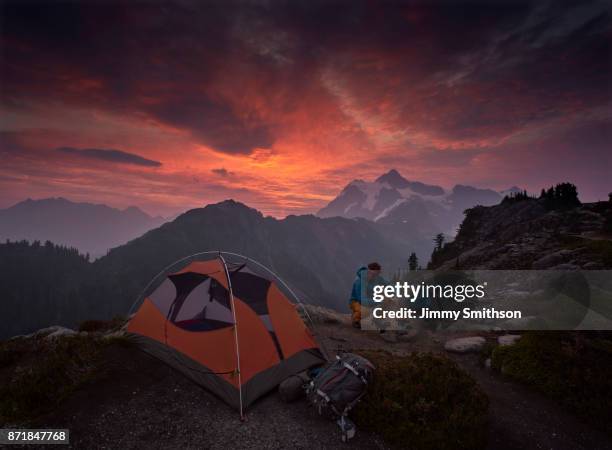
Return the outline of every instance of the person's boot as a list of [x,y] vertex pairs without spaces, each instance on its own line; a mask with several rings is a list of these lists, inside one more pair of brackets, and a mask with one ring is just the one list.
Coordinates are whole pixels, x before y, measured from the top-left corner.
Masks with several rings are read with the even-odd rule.
[[352,325],[354,328],[361,329],[361,323],[358,321],[354,321],[356,322],[352,322]]

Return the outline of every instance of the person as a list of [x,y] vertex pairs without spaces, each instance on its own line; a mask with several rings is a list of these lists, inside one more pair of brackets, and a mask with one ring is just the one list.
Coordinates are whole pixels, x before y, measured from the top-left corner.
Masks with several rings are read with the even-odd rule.
[[361,328],[362,307],[371,305],[374,286],[380,284],[388,284],[380,274],[382,269],[380,264],[376,262],[372,262],[366,266],[360,267],[357,272],[357,275],[353,283],[349,303],[352,314],[352,325],[356,328]]

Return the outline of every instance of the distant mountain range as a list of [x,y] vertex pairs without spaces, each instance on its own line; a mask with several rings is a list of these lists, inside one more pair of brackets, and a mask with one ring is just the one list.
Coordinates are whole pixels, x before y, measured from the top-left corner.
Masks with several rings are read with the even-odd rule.
[[49,240],[55,243],[77,248],[83,253],[89,253],[93,258],[103,256],[109,249],[125,243],[162,224],[166,220],[161,217],[151,217],[136,207],[131,207],[121,210],[98,204],[72,202],[63,198],[48,198],[50,199],[34,200],[28,199],[9,208],[0,210],[0,241],[15,240],[44,241]]
[[[416,252],[421,262],[425,265],[432,251],[432,236],[441,232],[453,237],[462,220],[464,210],[477,205],[491,205],[499,203],[505,194],[520,191],[517,186],[501,192],[457,184],[451,191],[445,191],[442,187],[405,179],[394,169],[371,182],[355,180],[348,184],[337,197],[316,214],[321,218],[340,217],[350,219],[361,218],[373,222],[369,226],[389,239],[399,242],[403,250]],[[11,240],[47,241],[76,248],[82,253],[89,253],[92,258],[99,258],[113,248],[126,243],[163,224],[167,219],[149,216],[135,206],[122,210],[99,204],[73,202],[63,198],[50,198],[39,200],[26,200],[6,209],[0,209],[0,241]],[[294,222],[306,219],[293,217]]]
[[397,170],[393,169],[371,182],[355,180],[348,184],[337,197],[316,214],[321,217],[365,218],[384,225],[402,226],[412,238],[430,237],[440,232],[453,236],[462,220],[464,210],[477,205],[488,206],[498,204],[506,194],[522,190],[516,186],[501,192],[456,184],[449,192],[437,185],[430,185],[417,181],[406,180]]
[[372,261],[379,261],[388,275],[406,264],[410,248],[372,222],[362,219],[331,218],[323,219],[313,215],[291,216],[281,220],[264,216],[258,211],[235,201],[226,201],[191,210],[129,242],[112,249],[104,256],[90,264],[73,251],[52,250],[52,245],[0,244],[0,290],[4,291],[0,307],[0,338],[30,331],[53,323],[72,326],[87,318],[109,318],[117,314],[125,315],[148,282],[165,267],[180,259],[198,252],[220,250],[242,254],[264,264],[287,282],[303,301],[343,311],[347,309],[352,282],[359,267]]

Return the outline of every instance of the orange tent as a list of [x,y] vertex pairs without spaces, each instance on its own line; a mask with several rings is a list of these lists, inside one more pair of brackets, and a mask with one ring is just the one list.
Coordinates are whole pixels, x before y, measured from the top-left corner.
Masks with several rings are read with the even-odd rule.
[[128,324],[128,336],[144,350],[175,368],[214,393],[229,404],[239,410],[242,418],[245,409],[259,397],[272,389],[288,376],[326,362],[309,330],[275,280],[287,290],[286,286],[269,271],[265,276],[261,274],[262,265],[244,257],[238,262],[229,262],[229,257],[241,256],[230,253],[215,252],[215,257],[211,259],[210,253],[195,255],[180,261],[156,277],[141,297],[137,311]]

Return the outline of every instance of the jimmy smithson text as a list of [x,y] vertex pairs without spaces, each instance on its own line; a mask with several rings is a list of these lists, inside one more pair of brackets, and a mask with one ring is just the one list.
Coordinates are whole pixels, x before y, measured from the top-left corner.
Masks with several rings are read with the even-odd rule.
[[376,319],[451,319],[455,320],[462,319],[515,319],[523,317],[521,311],[517,310],[498,310],[494,308],[484,308],[478,309],[464,308],[460,310],[434,310],[427,308],[423,308],[418,310],[407,308],[402,308],[395,310],[386,310],[380,306],[372,310],[372,316]]

